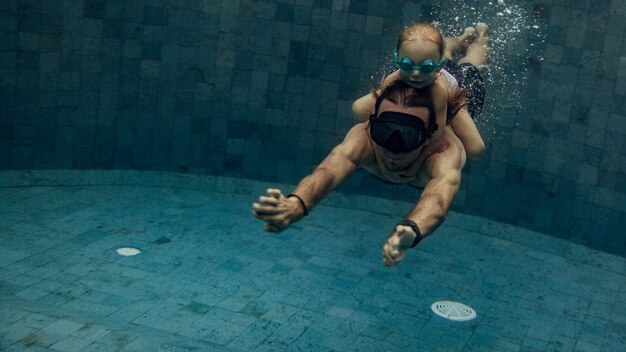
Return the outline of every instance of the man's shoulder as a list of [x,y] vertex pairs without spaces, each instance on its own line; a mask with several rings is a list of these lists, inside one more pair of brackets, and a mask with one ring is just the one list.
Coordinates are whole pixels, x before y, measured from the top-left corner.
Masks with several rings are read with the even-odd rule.
[[368,139],[368,130],[369,122],[370,121],[366,122],[359,123],[355,125],[350,129],[346,135],[346,140],[351,139]]
[[369,122],[365,122],[354,125],[348,132],[344,140],[341,144],[339,150],[356,162],[360,164],[364,162],[367,162],[373,153],[369,137]]

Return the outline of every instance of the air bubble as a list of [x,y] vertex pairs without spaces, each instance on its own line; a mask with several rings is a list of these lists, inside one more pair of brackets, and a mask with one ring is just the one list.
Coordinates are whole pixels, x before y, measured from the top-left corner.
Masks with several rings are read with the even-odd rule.
[[[546,26],[533,10],[531,3],[513,4],[509,5],[503,0],[488,0],[479,4],[489,4],[489,6],[474,6],[468,5],[466,0],[442,0],[433,7],[432,18],[435,20],[434,24],[441,29],[444,34],[449,36],[458,35],[468,26],[472,26],[479,22],[486,22],[490,27],[489,33],[491,40],[491,58],[484,75],[487,94],[483,111],[477,122],[479,128],[487,137],[501,125],[514,125],[514,121],[499,121],[516,118],[509,112],[522,109],[521,94],[526,84],[528,70],[526,66],[529,57],[537,57],[534,53],[530,55],[530,50],[535,50],[536,46],[545,43],[545,30]],[[544,58],[538,57],[538,62],[542,62]],[[415,21],[421,20],[417,17]]]

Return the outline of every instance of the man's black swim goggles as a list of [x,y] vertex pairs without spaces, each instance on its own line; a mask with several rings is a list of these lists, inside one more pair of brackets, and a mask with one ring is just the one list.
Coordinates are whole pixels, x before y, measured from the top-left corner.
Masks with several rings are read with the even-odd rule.
[[393,153],[405,153],[416,149],[426,142],[438,128],[437,123],[429,123],[430,127],[426,127],[422,119],[414,115],[392,111],[384,111],[377,118],[374,114],[370,116],[370,134],[373,141],[382,147]]

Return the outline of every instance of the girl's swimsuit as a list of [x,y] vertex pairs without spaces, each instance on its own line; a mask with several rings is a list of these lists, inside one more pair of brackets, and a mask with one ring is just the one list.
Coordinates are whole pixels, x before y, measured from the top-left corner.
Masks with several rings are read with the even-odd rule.
[[440,72],[445,76],[448,82],[448,89],[459,86],[458,82],[455,77],[450,74],[447,70],[442,68]]
[[448,60],[443,65],[442,73],[447,77],[449,85],[453,84],[449,75],[453,77],[459,86],[467,90],[468,109],[470,116],[474,119],[476,119],[483,109],[485,94],[485,87],[483,78],[478,69],[474,65],[467,63],[458,64]]

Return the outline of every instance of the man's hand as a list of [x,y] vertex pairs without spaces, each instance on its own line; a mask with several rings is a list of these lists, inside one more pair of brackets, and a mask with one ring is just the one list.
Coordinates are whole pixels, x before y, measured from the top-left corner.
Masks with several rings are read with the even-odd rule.
[[390,266],[395,265],[404,259],[407,249],[411,247],[417,235],[410,226],[401,225],[397,225],[394,230],[388,238],[388,239],[382,250],[383,258],[383,262],[385,266]]
[[266,222],[264,229],[265,231],[278,233],[284,230],[293,223],[300,219],[303,215],[304,211],[298,199],[287,198],[279,189],[267,189],[267,196],[260,196],[259,202],[253,204],[253,216],[261,220]]

